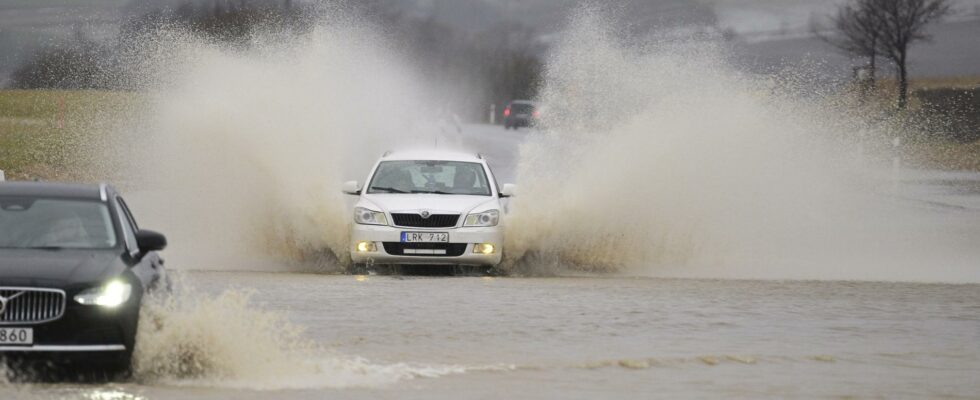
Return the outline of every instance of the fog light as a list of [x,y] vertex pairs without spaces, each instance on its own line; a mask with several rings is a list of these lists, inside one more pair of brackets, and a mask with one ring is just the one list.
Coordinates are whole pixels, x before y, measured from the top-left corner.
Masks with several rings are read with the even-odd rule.
[[474,253],[477,253],[487,255],[495,253],[495,247],[493,244],[485,243],[479,243],[474,245]]
[[357,243],[356,248],[358,252],[374,252],[377,250],[376,246],[377,245],[373,242],[362,241]]

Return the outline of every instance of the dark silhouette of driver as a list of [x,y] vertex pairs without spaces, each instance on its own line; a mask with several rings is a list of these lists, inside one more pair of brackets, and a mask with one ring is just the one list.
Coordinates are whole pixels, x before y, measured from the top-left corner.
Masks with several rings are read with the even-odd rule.
[[476,182],[476,171],[470,168],[464,168],[460,169],[457,169],[454,179],[454,189],[466,193],[470,193],[474,187]]

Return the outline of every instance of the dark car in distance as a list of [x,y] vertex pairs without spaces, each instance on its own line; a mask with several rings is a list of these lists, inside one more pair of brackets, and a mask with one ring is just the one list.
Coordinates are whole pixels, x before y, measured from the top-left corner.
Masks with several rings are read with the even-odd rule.
[[520,127],[530,127],[535,125],[540,115],[540,111],[534,102],[527,100],[514,100],[507,104],[503,111],[504,123],[505,129],[516,129]]
[[159,253],[166,245],[166,238],[161,234],[139,228],[123,198],[111,186],[23,182],[0,182],[0,355],[8,364],[39,359],[59,365],[63,364],[102,371],[126,372],[129,368],[134,347],[141,303],[147,293],[156,289],[170,289]]

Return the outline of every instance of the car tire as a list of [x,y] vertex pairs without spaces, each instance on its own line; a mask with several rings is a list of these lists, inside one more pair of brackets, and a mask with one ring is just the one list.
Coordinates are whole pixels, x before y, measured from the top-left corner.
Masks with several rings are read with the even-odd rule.
[[348,267],[347,272],[351,275],[364,275],[368,274],[368,268],[366,264],[362,263],[353,263]]
[[389,264],[375,264],[370,268],[370,272],[375,274],[384,276],[391,275],[401,275],[401,268],[399,265]]
[[132,371],[132,351],[127,350],[118,356],[105,361],[100,365],[101,369],[109,379],[122,378],[128,377]]
[[56,374],[84,381],[105,382],[120,380],[124,380],[130,377],[132,373],[132,351],[127,350],[119,354],[103,355],[95,357],[86,362],[76,362],[60,367]]

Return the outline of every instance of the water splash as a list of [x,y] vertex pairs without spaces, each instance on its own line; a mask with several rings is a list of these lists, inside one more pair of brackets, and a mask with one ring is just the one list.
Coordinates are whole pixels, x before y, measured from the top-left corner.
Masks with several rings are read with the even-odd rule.
[[[870,150],[882,134],[797,70],[774,77],[750,76],[730,64],[723,41],[622,39],[613,22],[590,7],[574,15],[548,59],[541,99],[548,132],[529,138],[522,148],[517,169],[522,189],[508,222],[506,254],[510,271],[528,274],[558,274],[573,271],[611,272],[623,274],[745,278],[976,280],[974,247],[963,244],[980,238],[969,226],[977,215],[938,216],[901,204],[856,149],[860,143]],[[432,141],[442,129],[419,119],[431,115],[425,83],[413,71],[411,60],[356,17],[326,20],[302,38],[258,35],[248,50],[228,50],[186,36],[166,37],[147,53],[149,100],[126,128],[133,134],[125,149],[146,149],[129,164],[143,173],[118,179],[134,187],[136,213],[147,219],[143,223],[171,234],[174,264],[186,269],[341,270],[346,258],[349,200],[337,190],[343,180],[360,178],[383,150]],[[965,221],[951,230],[949,218]]]
[[506,370],[512,368],[504,365],[488,366],[471,366],[413,363],[378,363],[356,356],[340,354],[323,348],[304,336],[302,327],[289,322],[283,313],[264,310],[251,302],[252,292],[248,290],[227,290],[214,297],[183,286],[180,295],[150,298],[144,305],[134,358],[134,379],[139,383],[266,390],[323,388],[378,387],[418,378],[437,378],[442,376],[489,370]]
[[[978,254],[969,247],[954,245],[956,231],[923,233],[916,228],[940,229],[948,221],[895,203],[865,158],[858,156],[859,130],[869,128],[867,121],[844,110],[799,71],[776,77],[757,77],[739,71],[727,61],[725,44],[715,41],[648,41],[621,38],[604,14],[585,7],[570,22],[548,61],[542,96],[548,133],[528,140],[522,148],[518,172],[522,193],[514,202],[507,234],[508,265],[514,271],[531,274],[594,271],[646,275],[752,278],[976,280],[977,272],[966,260]],[[941,260],[942,270],[931,267]]]
[[313,262],[324,268],[336,268],[346,255],[347,214],[340,188],[344,179],[361,179],[369,164],[382,152],[403,143],[430,141],[433,130],[417,119],[426,92],[397,51],[368,26],[340,17],[324,21],[304,37],[257,36],[249,50],[231,50],[178,33],[161,34],[146,53],[148,100],[125,127],[130,136],[119,153],[144,148],[128,164],[140,174],[118,178],[134,186],[140,215],[173,238],[174,265],[199,269],[267,269],[285,260]]

